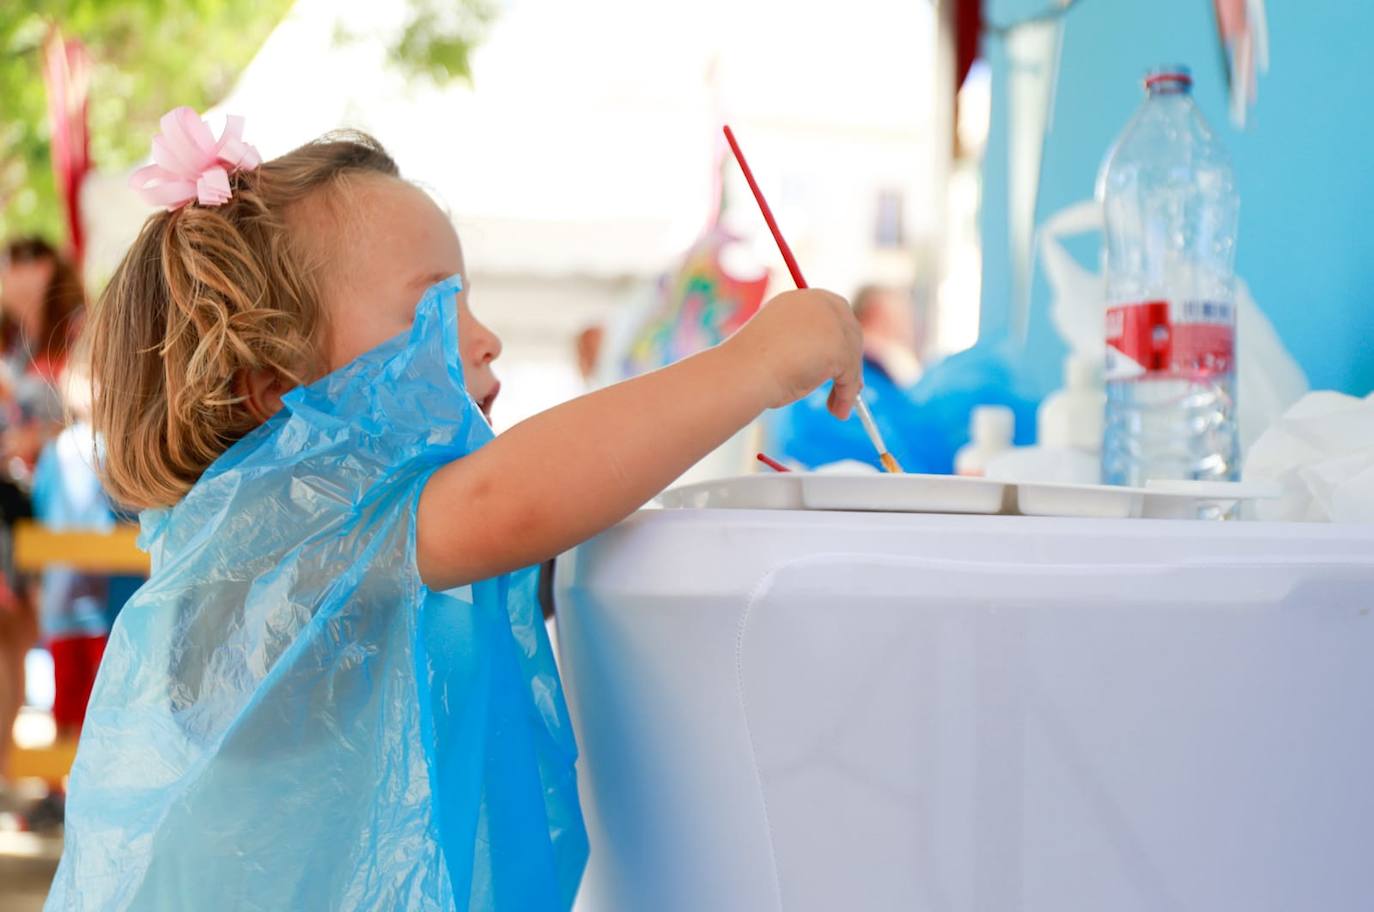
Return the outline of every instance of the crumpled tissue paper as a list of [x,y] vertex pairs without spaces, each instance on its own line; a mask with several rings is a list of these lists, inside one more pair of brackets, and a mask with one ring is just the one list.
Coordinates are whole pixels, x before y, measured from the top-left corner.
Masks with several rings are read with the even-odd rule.
[[1287,411],[1250,448],[1244,470],[1245,481],[1273,481],[1283,488],[1282,498],[1256,503],[1256,517],[1263,520],[1333,522],[1374,522],[1374,396],[1359,398],[1329,391],[1307,394]]

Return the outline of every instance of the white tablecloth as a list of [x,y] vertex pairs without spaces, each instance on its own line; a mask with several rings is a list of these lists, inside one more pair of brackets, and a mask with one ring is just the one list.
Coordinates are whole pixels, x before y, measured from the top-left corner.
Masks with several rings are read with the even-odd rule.
[[559,562],[558,612],[564,676],[582,750],[581,781],[593,852],[580,906],[584,910],[1151,910],[1374,909],[1374,527],[708,510],[645,511]]

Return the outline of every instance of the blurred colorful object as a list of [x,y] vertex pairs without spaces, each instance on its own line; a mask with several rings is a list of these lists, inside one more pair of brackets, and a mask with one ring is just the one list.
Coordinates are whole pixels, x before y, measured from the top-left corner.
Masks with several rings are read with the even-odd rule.
[[1245,125],[1249,107],[1257,100],[1257,74],[1267,72],[1269,65],[1268,29],[1264,0],[1214,0],[1224,66],[1227,73],[1230,93],[1230,112],[1233,122],[1241,128]]
[[44,79],[47,95],[52,164],[68,230],[70,259],[80,269],[85,247],[80,208],[80,194],[83,181],[90,168],[89,141],[87,121],[90,58],[80,40],[64,40],[59,31],[53,27],[44,45]]
[[709,229],[689,250],[679,268],[661,280],[659,303],[633,338],[624,360],[625,373],[631,376],[662,367],[719,343],[745,323],[761,307],[768,282],[768,272],[764,270],[756,277],[739,277],[726,268],[727,249],[742,243],[741,239],[717,225]]

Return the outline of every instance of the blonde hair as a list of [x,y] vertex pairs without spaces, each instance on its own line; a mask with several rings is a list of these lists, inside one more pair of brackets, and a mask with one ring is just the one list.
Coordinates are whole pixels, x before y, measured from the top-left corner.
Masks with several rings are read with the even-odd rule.
[[320,190],[363,174],[398,176],[396,165],[377,141],[361,133],[332,134],[231,178],[233,198],[219,207],[189,206],[151,216],[88,316],[83,343],[93,382],[93,425],[106,444],[101,469],[108,493],[121,505],[132,508],[168,506],[178,501],[220,454],[259,424],[240,389],[245,370],[268,370],[292,386],[307,382],[320,372],[323,323],[318,281],[319,247],[288,224],[291,209]]

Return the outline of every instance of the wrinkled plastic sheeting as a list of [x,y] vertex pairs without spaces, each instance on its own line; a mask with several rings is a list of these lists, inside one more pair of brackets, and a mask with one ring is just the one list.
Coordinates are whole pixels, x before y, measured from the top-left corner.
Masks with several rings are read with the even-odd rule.
[[93,695],[71,781],[64,854],[47,909],[70,909],[564,909],[570,907],[588,852],[576,792],[572,732],[537,602],[535,571],[511,574],[440,594],[420,582],[415,561],[415,514],[420,491],[433,470],[484,445],[493,435],[463,385],[457,345],[456,276],[431,288],[420,302],[412,329],[314,384],[287,394],[283,411],[229,449],[176,507],[141,517],[155,572],[117,619]]

